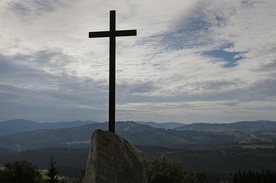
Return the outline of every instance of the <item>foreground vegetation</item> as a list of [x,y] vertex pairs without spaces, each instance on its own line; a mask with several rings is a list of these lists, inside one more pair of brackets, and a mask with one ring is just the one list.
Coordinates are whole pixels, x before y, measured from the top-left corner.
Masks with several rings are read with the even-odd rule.
[[42,181],[42,176],[38,170],[37,171],[36,167],[29,162],[25,160],[21,161],[16,161],[5,164],[4,168],[1,168],[0,171],[0,182],[3,183],[41,183]]
[[[4,167],[0,168],[0,182],[3,183],[81,183],[83,177],[85,173],[84,169],[80,172],[79,177],[75,178],[70,178],[58,175],[58,169],[55,162],[52,157],[47,170],[38,170],[33,164],[26,160],[10,162],[6,163]],[[174,159],[170,159],[163,156],[157,156],[150,159],[146,161],[146,172],[148,179],[148,183],[209,183],[206,173],[202,172],[190,172],[184,171],[183,167],[182,162]],[[228,179],[224,181],[219,181],[222,183],[276,183],[276,172],[269,169],[266,170],[258,171],[243,171],[239,170],[231,174]]]
[[[254,144],[252,141],[251,145],[255,148],[248,147],[250,144],[246,147],[243,146],[246,144],[226,144],[221,146],[199,145],[201,146],[196,145],[183,148],[172,148],[156,146],[137,146],[149,160],[157,156],[163,156],[169,159],[176,159],[181,161],[183,170],[185,172],[194,172],[195,174],[205,172],[209,183],[217,183],[221,181],[228,181],[231,174],[240,170],[247,172],[250,170],[256,172],[268,169],[276,173],[276,168],[275,164],[276,160],[276,150],[270,146],[265,147],[264,144]],[[59,170],[59,174],[64,176],[59,178],[68,181],[76,181],[80,175],[81,169],[85,166],[87,159],[89,150],[88,148],[80,149],[58,148],[49,148],[51,149],[29,150],[30,151],[16,152],[5,151],[0,150],[0,164],[5,165],[6,163],[25,159],[32,163],[39,169],[47,169],[50,160],[52,155],[57,161],[56,167],[57,166]]]
[[246,171],[241,172],[241,170],[238,170],[238,171],[232,174],[230,179],[229,183],[275,183],[276,181],[276,172],[271,171],[271,170],[253,171],[250,170],[246,172]]
[[[63,177],[58,175],[58,170],[54,163],[56,163],[52,158],[49,165],[48,170],[44,171],[38,170],[34,165],[29,162],[25,160],[21,161],[16,161],[7,163],[0,171],[0,182],[3,183],[80,183],[84,175],[83,171],[78,178],[74,178],[72,179]],[[180,161],[172,160],[162,156],[160,157],[155,157],[146,162],[146,171],[148,178],[148,183],[207,183],[206,176],[201,176],[199,174],[184,172]]]
[[83,177],[70,179],[60,175],[58,175],[58,170],[56,166],[56,163],[52,157],[47,170],[40,170],[35,167],[32,163],[26,160],[16,161],[11,162],[7,163],[2,167],[0,169],[0,182],[3,183],[81,183],[81,178]]
[[146,171],[148,179],[148,183],[208,183],[207,177],[205,173],[185,172],[182,165],[181,161],[179,161],[172,159],[167,158],[164,156],[160,156],[158,157],[154,157],[147,161],[146,167]]

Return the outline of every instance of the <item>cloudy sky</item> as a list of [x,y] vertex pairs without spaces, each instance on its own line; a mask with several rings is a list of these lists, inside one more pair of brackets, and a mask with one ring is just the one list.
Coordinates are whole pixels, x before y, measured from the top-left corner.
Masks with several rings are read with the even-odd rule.
[[20,118],[39,121],[91,120],[108,121],[108,98],[109,38],[88,39],[88,32],[109,30],[109,10],[116,10],[116,29],[137,29],[137,37],[117,37],[117,72],[117,120],[151,121],[162,122],[170,121],[187,123],[198,122],[233,122],[243,120],[256,120],[261,119],[276,120],[276,0],[187,0],[183,1],[177,0],[105,0],[1,0],[0,5],[0,121]]

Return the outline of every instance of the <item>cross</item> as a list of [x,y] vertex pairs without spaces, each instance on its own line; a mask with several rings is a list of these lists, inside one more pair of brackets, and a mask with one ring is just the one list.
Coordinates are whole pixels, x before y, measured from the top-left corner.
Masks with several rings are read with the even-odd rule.
[[116,74],[115,76],[116,70],[115,56],[116,48],[116,37],[127,36],[136,36],[138,31],[134,30],[116,30],[116,11],[111,9],[110,14],[110,26],[109,31],[89,32],[89,38],[94,38],[109,37],[109,57],[110,61],[109,66],[109,131],[115,133],[115,94]]

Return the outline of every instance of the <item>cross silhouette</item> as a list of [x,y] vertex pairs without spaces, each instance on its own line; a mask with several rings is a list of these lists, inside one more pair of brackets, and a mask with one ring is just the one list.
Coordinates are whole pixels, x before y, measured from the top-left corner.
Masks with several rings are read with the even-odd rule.
[[115,133],[115,103],[116,93],[115,89],[116,81],[116,64],[115,60],[116,46],[116,37],[127,36],[136,36],[138,31],[134,30],[116,30],[116,11],[111,9],[110,14],[110,26],[109,31],[89,32],[89,38],[94,38],[109,37],[109,42],[110,40],[109,47],[109,57],[110,61],[109,66],[109,131]]

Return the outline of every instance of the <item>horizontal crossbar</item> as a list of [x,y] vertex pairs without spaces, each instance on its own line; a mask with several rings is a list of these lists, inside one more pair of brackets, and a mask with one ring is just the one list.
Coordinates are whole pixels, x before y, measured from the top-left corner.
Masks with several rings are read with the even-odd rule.
[[119,31],[115,31],[115,35],[116,37],[123,36],[136,36],[137,34],[137,30],[117,30]]
[[[109,31],[101,31],[97,32],[89,32],[89,38],[96,38],[107,37],[111,37],[113,34]],[[136,36],[137,34],[137,30],[117,30],[119,31],[115,31],[115,37],[130,36]]]

